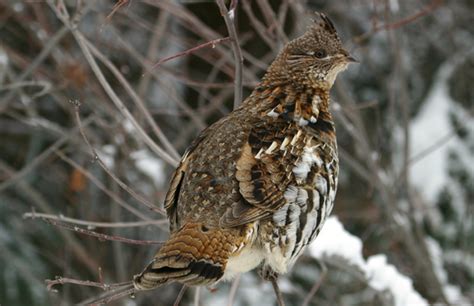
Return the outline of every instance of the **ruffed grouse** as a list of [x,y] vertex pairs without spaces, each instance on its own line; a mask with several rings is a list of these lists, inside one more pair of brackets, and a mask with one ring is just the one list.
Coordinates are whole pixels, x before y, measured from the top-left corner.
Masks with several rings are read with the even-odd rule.
[[318,234],[326,218],[332,210],[337,187],[338,163],[335,129],[329,107],[329,92],[338,73],[354,60],[343,47],[332,23],[325,15],[320,14],[304,35],[288,43],[273,62],[261,82],[247,99],[234,111],[203,131],[187,150],[174,174],[164,203],[170,221],[171,235],[142,273],[134,277],[134,290],[149,290],[171,282],[178,282],[188,285],[209,285],[261,266],[264,270],[278,274],[287,272],[305,248]]

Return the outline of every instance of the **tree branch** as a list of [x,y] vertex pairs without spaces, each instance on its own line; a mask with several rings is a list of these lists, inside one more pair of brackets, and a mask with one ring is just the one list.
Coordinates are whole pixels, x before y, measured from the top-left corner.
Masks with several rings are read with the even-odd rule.
[[231,5],[231,10],[228,10],[223,0],[216,0],[217,5],[219,6],[220,12],[225,22],[229,35],[232,40],[232,48],[234,56],[235,72],[234,83],[235,87],[234,98],[234,109],[237,108],[242,101],[242,82],[243,60],[242,52],[239,43],[234,22],[236,10],[237,0],[233,1]]

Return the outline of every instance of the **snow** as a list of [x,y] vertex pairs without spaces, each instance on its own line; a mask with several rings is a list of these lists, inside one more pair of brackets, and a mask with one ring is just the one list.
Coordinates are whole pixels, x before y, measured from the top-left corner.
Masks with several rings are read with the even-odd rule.
[[398,0],[389,0],[389,7],[392,13],[393,12],[395,13],[398,12],[400,8]]
[[[410,146],[412,151],[411,158],[415,156],[436,144],[436,143],[452,133],[452,129],[449,117],[450,113],[455,112],[457,116],[473,123],[474,125],[474,120],[467,115],[452,99],[449,94],[448,79],[456,65],[448,62],[441,67],[435,78],[436,79],[418,115],[412,122],[410,129],[411,133]],[[426,200],[435,203],[440,189],[448,183],[447,168],[447,153],[454,148],[458,150],[463,147],[455,136],[450,138],[438,146],[428,154],[421,159],[412,164],[410,168],[410,177],[413,183],[418,186]],[[462,152],[461,156],[466,157],[470,156],[469,152]],[[474,162],[472,155],[469,162]],[[466,126],[473,125],[466,122]]]
[[16,2],[18,3],[13,4],[13,10],[18,13],[23,11],[25,6],[24,5],[24,4],[20,2]]
[[[165,183],[164,169],[164,165],[163,161],[156,157],[147,150],[141,149],[143,150],[138,150],[131,153],[130,157],[133,161],[137,169],[144,174],[152,179],[156,187],[157,186],[161,186]],[[108,144],[101,147],[97,152],[100,158],[108,168],[114,168],[114,160],[116,152],[116,146]]]
[[162,186],[165,181],[164,169],[164,165],[163,161],[156,157],[147,150],[139,150],[131,153],[131,157],[134,161],[136,166],[142,173],[146,175],[152,179],[156,186]]
[[[451,151],[456,152],[464,165],[474,165],[474,155],[468,151],[467,146],[454,133],[450,121],[450,115],[453,114],[463,122],[470,132],[474,131],[474,118],[454,101],[449,94],[448,80],[454,69],[462,62],[448,62],[442,65],[435,77],[435,81],[424,102],[417,117],[413,120],[410,126],[411,140],[410,138],[411,158],[418,156],[422,152],[435,146],[435,149],[414,162],[410,165],[410,180],[418,189],[428,204],[434,205],[437,201],[440,192],[443,187],[454,188],[448,174],[448,155]],[[462,216],[466,211],[462,199],[454,198],[452,202],[457,213]],[[463,194],[455,191],[450,193],[455,196]],[[451,133],[451,137],[447,138]]]
[[456,286],[449,284],[447,274],[444,268],[443,263],[443,252],[440,246],[437,241],[431,238],[426,238],[426,242],[430,255],[432,263],[433,263],[434,271],[437,277],[443,288],[443,292],[447,299],[451,304],[460,305],[469,305],[469,303],[462,295],[460,288]]
[[[445,137],[451,130],[448,114],[449,114],[449,106],[454,104],[448,94],[447,78],[452,69],[451,66],[445,66],[438,74],[435,82],[424,103],[418,115],[412,122],[410,131],[411,133],[410,146],[412,150],[412,157],[432,146],[435,143],[441,138]],[[446,174],[447,158],[446,158],[448,146],[444,145],[431,152],[410,167],[410,174],[411,180],[420,190],[426,199],[434,204],[440,190],[446,183],[448,179]]]
[[[237,299],[235,300],[233,305],[274,305],[275,301],[275,298],[271,284],[267,281],[263,282],[258,278],[248,273],[243,273],[241,277],[237,293]],[[226,283],[221,283],[216,292],[210,292],[206,290],[201,290],[202,298],[200,305],[217,306],[228,305],[230,281]],[[287,284],[279,284],[283,286],[282,291],[286,291]],[[282,278],[279,282],[283,280]]]
[[406,276],[401,274],[393,265],[387,263],[386,256],[382,254],[374,255],[365,260],[362,254],[362,243],[360,239],[346,231],[343,226],[337,218],[333,216],[328,218],[321,232],[314,243],[310,245],[309,250],[310,255],[316,258],[332,257],[335,256],[345,259],[348,263],[360,269],[366,277],[369,286],[374,289],[380,291],[388,291],[392,294],[396,306],[421,306],[428,305],[427,301],[413,288],[411,279]]
[[228,11],[228,15],[231,20],[234,20],[235,16],[235,9],[232,9]]
[[364,266],[364,260],[362,254],[362,243],[360,239],[346,231],[343,226],[336,217],[332,216],[328,218],[323,227],[315,242],[309,246],[309,251],[312,256],[317,258],[321,258],[325,256],[330,256],[337,255],[347,260],[352,264],[358,267]]
[[8,61],[8,57],[5,51],[0,47],[0,84],[3,84],[7,71]]
[[413,288],[412,281],[409,277],[403,275],[392,265],[387,263],[387,259],[385,255],[379,254],[378,255],[374,255],[368,258],[365,269],[366,276],[367,276],[371,287],[379,291],[390,291],[394,298],[395,306],[418,305],[428,305],[427,301]]
[[103,163],[104,163],[106,167],[110,169],[114,167],[114,157],[116,153],[116,147],[113,145],[108,144],[110,145],[103,145],[100,150],[96,151]]
[[134,127],[132,122],[128,119],[124,119],[123,121],[123,125],[124,129],[126,132],[131,133],[135,131],[135,127]]
[[6,66],[8,63],[8,58],[5,52],[1,49],[0,50],[0,66]]

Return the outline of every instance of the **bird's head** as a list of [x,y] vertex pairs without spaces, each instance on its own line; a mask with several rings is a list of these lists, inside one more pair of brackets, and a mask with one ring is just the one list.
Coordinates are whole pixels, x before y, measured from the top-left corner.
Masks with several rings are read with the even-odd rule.
[[317,17],[303,35],[289,42],[280,53],[270,68],[265,78],[283,81],[289,81],[293,83],[297,86],[324,87],[331,88],[338,73],[346,69],[349,63],[356,61],[343,47],[340,39],[333,24],[325,14],[317,13]]

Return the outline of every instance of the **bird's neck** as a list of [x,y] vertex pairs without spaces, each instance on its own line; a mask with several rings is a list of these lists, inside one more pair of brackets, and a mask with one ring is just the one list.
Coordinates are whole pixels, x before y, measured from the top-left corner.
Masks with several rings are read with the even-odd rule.
[[[319,120],[332,122],[332,118],[329,109],[329,87],[324,86],[318,87],[309,87],[303,86],[296,89],[291,83],[269,84],[262,82],[254,91],[251,96],[245,103],[259,113],[277,117],[280,116],[286,119],[294,121],[302,125],[305,125],[317,122]],[[252,99],[253,96],[257,99]]]

